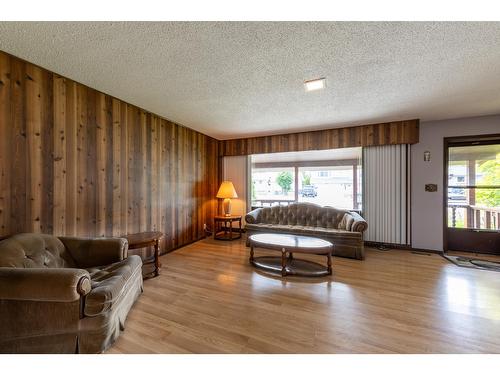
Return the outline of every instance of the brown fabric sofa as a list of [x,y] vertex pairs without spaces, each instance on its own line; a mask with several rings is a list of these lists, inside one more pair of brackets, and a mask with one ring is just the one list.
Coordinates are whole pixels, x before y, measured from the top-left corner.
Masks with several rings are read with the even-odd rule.
[[88,239],[69,237],[57,237],[49,235],[26,233],[13,236],[0,242],[0,353],[98,353],[107,349],[119,335],[124,328],[124,323],[130,309],[142,291],[143,283],[141,270],[142,264],[140,257],[135,255],[127,257],[128,244],[126,240],[121,238],[106,238]]
[[364,250],[363,233],[367,228],[367,222],[357,213],[330,207],[325,207],[310,203],[296,203],[285,206],[275,206],[255,209],[245,216],[246,224],[246,230],[249,235],[256,233],[277,233],[296,234],[317,237],[330,241],[335,245],[333,255],[358,259],[364,259]]

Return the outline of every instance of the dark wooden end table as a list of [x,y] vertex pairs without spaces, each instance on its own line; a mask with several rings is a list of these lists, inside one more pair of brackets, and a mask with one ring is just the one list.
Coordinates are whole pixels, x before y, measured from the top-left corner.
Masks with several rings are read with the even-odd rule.
[[[254,266],[269,272],[279,273],[283,276],[291,275],[304,276],[326,276],[332,274],[332,263],[331,259],[333,248],[333,244],[327,241],[317,238],[312,237],[288,234],[268,233],[262,233],[249,236],[250,252],[249,262]],[[298,259],[294,257],[294,253],[310,254],[326,256],[327,260],[327,264],[326,268],[318,263],[303,259]],[[280,251],[281,256],[266,256],[254,257],[254,248],[258,248]]]
[[[228,216],[222,215],[218,215],[214,217],[214,239],[220,240],[224,240],[228,241],[237,239],[241,238],[242,226],[242,216],[234,215]],[[239,232],[235,237],[233,234],[233,230],[232,223],[235,222],[239,222]],[[223,232],[223,235],[218,234],[219,232]]]
[[145,275],[146,276],[154,275],[155,277],[159,275],[161,266],[159,259],[159,249],[160,241],[163,236],[163,232],[143,232],[139,233],[131,234],[125,236],[129,243],[128,248],[130,250],[149,247],[154,245],[154,253],[153,257],[143,259],[143,265],[154,264],[154,270],[150,272]]

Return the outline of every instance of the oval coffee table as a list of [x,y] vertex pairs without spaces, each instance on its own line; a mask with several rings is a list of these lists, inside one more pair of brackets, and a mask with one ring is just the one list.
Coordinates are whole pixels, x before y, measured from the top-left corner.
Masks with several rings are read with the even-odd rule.
[[[270,233],[268,234],[262,233],[249,236],[250,252],[249,262],[256,267],[267,271],[281,273],[282,276],[292,275],[303,276],[324,276],[332,274],[331,260],[331,256],[333,249],[333,244],[327,241],[317,238],[305,236],[286,234]],[[318,263],[307,260],[294,258],[294,253],[321,255],[327,257],[327,264],[326,268]],[[254,248],[262,248],[281,252],[281,256],[266,256],[254,257]]]

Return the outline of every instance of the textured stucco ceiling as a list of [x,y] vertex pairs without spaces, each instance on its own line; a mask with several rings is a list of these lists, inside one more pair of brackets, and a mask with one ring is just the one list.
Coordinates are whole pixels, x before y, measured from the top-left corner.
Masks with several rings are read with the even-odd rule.
[[[419,118],[425,121],[500,113],[500,23],[360,22],[297,23],[283,22],[153,22],[46,22],[40,23],[0,22],[0,49],[187,126],[220,139],[320,129],[392,120]],[[327,90],[306,93],[303,88],[303,80],[327,76]]]

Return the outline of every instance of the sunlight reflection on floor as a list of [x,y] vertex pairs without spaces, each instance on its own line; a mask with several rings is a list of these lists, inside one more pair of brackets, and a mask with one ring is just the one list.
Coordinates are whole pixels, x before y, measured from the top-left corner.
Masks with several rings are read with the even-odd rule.
[[[485,318],[496,320],[500,320],[500,291],[494,289],[486,285],[482,285],[480,274],[475,277],[471,277],[470,272],[463,276],[453,273],[453,275],[446,274],[444,280],[447,305],[450,311],[464,314],[481,316]],[[491,271],[476,271],[479,272],[493,272]]]

